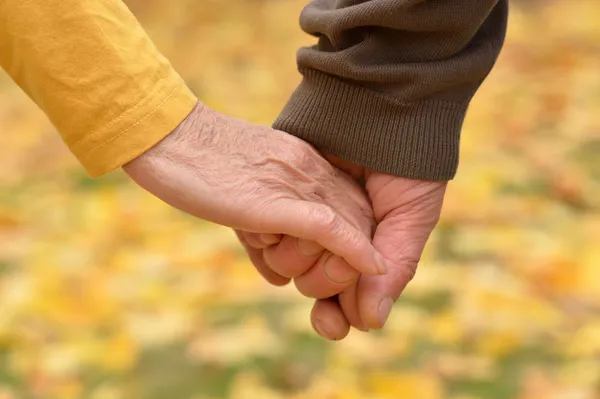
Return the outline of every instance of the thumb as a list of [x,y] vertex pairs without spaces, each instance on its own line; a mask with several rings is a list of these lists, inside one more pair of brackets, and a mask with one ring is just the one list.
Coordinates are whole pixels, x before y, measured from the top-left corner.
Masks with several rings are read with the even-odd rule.
[[[424,248],[429,237],[439,218],[445,189],[445,185],[440,185],[438,189],[433,189],[425,196],[416,201],[404,201],[409,193],[400,191],[400,196],[383,195],[379,198],[385,197],[389,200],[392,197],[396,198],[397,206],[387,211],[377,226],[373,240],[373,245],[383,256],[388,266],[388,273],[384,276],[361,276],[358,285],[358,297],[360,316],[366,328],[373,329],[378,329],[383,327],[391,311],[393,305],[407,285],[414,276]],[[380,203],[377,197],[373,197],[373,205],[375,213]],[[385,203],[389,205],[389,201],[381,201],[381,204]]]
[[352,267],[362,273],[369,275],[384,275],[387,270],[381,255],[375,249],[369,237],[364,234],[327,205],[305,201],[289,200],[280,200],[269,209],[267,218],[263,219],[262,231],[272,231],[315,242],[333,254],[342,258]]

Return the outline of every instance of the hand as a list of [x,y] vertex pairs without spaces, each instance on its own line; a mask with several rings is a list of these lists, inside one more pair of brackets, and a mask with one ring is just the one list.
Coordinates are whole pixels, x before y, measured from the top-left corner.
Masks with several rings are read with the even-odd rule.
[[[312,321],[326,317],[336,322],[329,323],[329,334],[335,336],[347,333],[348,324],[361,329],[379,329],[383,327],[389,315],[392,306],[414,275],[425,245],[440,216],[444,196],[447,182],[417,180],[389,175],[365,169],[332,156],[325,156],[331,163],[346,171],[356,179],[365,181],[377,225],[373,239],[373,245],[384,257],[389,269],[387,276],[361,276],[359,280],[339,295],[337,299],[318,300],[311,315]],[[346,320],[341,319],[342,312]]]
[[311,147],[299,139],[268,127],[256,125],[222,115],[199,104],[174,131],[158,144],[123,167],[126,173],[143,188],[172,206],[197,217],[239,230],[276,236],[282,234],[317,243],[358,271],[370,275],[384,274],[385,269],[369,238],[335,209],[346,197],[350,179],[337,171]]
[[[342,259],[328,251],[319,243],[286,235],[262,234],[237,229],[236,233],[256,268],[266,280],[275,285],[285,285],[293,278],[297,289],[306,296],[314,298],[325,298],[335,295],[353,283],[359,277],[359,272]],[[337,182],[336,192],[342,195],[331,195],[329,203],[342,218],[363,234],[364,238],[370,241],[374,225],[372,210],[365,193],[353,180],[342,171],[336,170]]]
[[[322,247],[306,242],[302,245],[313,249],[314,257],[302,254],[297,245],[290,244],[291,238],[284,236],[261,242],[259,235],[251,234],[245,235],[255,246],[249,251],[253,262],[269,282],[276,283],[263,272],[265,261],[280,273],[280,281],[284,281],[282,275],[292,276],[300,292],[309,297],[318,298],[310,315],[314,329],[325,338],[336,340],[344,338],[348,333],[351,325],[362,330],[382,328],[394,302],[414,275],[424,247],[439,217],[446,186],[446,181],[423,181],[393,176],[368,170],[327,154],[329,161],[349,174],[357,181],[366,183],[366,189],[372,205],[377,225],[372,243],[386,259],[389,268],[388,275],[378,277],[362,276],[350,279],[343,284],[337,283],[330,278],[323,278],[323,273],[313,272],[314,259],[321,259],[328,256]],[[360,213],[354,212],[354,222],[365,226],[366,221],[361,222]],[[306,270],[305,274],[295,277],[293,271]],[[363,226],[366,235],[371,231]],[[264,248],[261,256],[259,248]]]
[[[313,298],[328,298],[334,296],[355,283],[360,274],[343,260],[315,242],[285,235],[262,234],[236,230],[238,237],[245,248],[253,264],[267,281],[275,285],[286,285],[292,277],[298,291],[304,295]],[[344,196],[332,198],[331,204],[348,222],[362,232],[365,238],[371,239],[374,223],[371,206],[366,197],[366,193],[349,177],[339,170],[340,177],[339,186]],[[330,339],[342,339],[349,332],[350,326],[338,307],[330,306],[329,301],[321,301],[319,305],[320,320],[314,320],[313,326],[320,334]],[[346,326],[343,330],[339,328],[339,324]]]

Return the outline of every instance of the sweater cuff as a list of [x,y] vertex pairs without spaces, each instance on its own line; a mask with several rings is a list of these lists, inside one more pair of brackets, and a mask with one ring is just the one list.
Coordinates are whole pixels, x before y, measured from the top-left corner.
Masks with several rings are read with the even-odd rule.
[[274,128],[287,132],[312,144],[320,151],[330,153],[347,161],[384,173],[416,179],[431,180],[449,180],[454,177],[458,164],[460,132],[468,104],[432,100],[403,103],[396,101],[385,94],[351,83],[346,82],[314,70],[302,70],[304,78],[275,122]]

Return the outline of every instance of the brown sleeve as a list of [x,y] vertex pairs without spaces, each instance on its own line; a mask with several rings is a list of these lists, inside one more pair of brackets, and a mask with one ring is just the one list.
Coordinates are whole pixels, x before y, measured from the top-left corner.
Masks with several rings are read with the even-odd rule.
[[470,100],[493,66],[501,49],[505,37],[509,0],[314,0],[302,11],[300,23],[303,30],[319,38],[315,46],[299,49],[297,61],[303,80],[274,124],[275,128],[286,131],[311,143],[320,150],[375,170],[400,176],[432,180],[447,180],[454,177],[458,163],[460,130]]

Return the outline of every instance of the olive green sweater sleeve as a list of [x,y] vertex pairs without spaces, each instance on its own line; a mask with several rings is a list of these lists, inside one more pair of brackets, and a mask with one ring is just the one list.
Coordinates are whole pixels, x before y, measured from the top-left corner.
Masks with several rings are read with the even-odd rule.
[[458,163],[460,130],[470,100],[493,66],[503,44],[507,24],[508,0],[314,0],[302,12],[300,22],[302,30],[319,38],[317,45],[299,50],[297,60],[303,79],[273,126],[310,142],[320,150],[378,171],[406,177],[433,180],[448,180],[455,175]]

